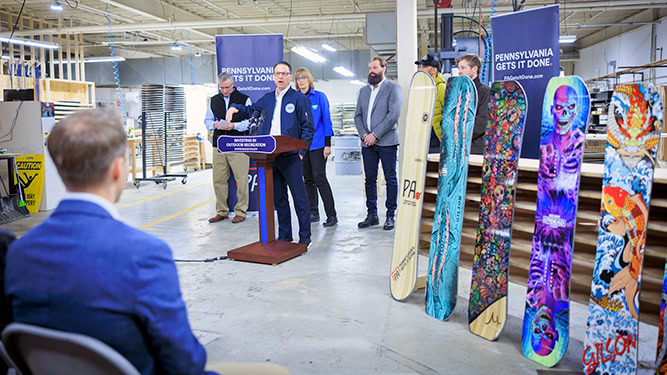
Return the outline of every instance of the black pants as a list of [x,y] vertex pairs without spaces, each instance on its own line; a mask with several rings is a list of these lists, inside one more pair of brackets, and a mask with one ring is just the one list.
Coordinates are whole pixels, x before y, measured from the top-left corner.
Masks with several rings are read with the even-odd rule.
[[397,195],[398,189],[396,169],[397,159],[397,145],[391,146],[384,146],[375,145],[362,148],[363,165],[365,174],[365,185],[367,213],[372,216],[377,216],[377,191],[378,165],[381,162],[386,182],[387,195],[386,200],[386,217],[394,217],[397,206]]
[[310,204],[310,212],[311,216],[319,216],[318,190],[324,204],[326,216],[329,217],[337,216],[335,208],[334,200],[331,188],[326,176],[326,159],[323,154],[323,148],[311,150],[306,153],[303,159],[303,170],[304,180]]
[[301,161],[297,153],[286,153],[278,156],[273,163],[273,172],[274,204],[278,214],[279,230],[279,239],[292,241],[291,212],[288,199],[288,186],[292,197],[299,224],[299,240],[311,238],[311,225],[308,213],[308,203],[302,177],[303,173],[299,168],[299,161]]

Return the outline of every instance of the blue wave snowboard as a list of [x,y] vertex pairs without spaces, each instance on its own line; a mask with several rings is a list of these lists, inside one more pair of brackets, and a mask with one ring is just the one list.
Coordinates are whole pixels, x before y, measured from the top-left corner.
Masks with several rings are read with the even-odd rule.
[[426,288],[426,313],[440,320],[446,320],[453,311],[456,304],[460,244],[468,166],[468,159],[477,104],[477,93],[473,81],[465,75],[448,79],[443,109],[442,132],[442,139],[439,168],[438,190],[429,256],[429,263]]
[[569,302],[572,250],[574,241],[580,174],[590,108],[590,97],[587,87],[578,76],[550,78],[544,97],[540,146],[540,161],[537,185],[537,198],[535,232],[533,237],[522,337],[522,351],[526,357],[547,367],[552,367],[564,356],[569,339]]

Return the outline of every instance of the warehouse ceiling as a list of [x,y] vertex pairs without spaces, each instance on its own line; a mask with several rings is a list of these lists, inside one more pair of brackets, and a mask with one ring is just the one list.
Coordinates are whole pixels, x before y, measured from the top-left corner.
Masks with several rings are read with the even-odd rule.
[[[109,56],[109,31],[119,55],[129,58],[156,57],[214,53],[215,47],[214,36],[221,34],[251,34],[282,33],[285,37],[285,50],[297,45],[304,45],[319,50],[325,42],[340,50],[373,49],[379,54],[391,59],[396,48],[383,48],[379,50],[365,38],[367,15],[380,12],[395,12],[396,0],[166,0],[59,0],[65,10],[58,12],[50,11],[51,0],[34,0],[25,2],[23,27],[15,32],[16,36],[29,37],[62,33],[83,33],[85,56]],[[577,0],[573,1],[560,1],[561,35],[577,35],[576,48],[582,48],[667,16],[667,0],[626,0],[592,1]],[[452,8],[440,9],[441,13],[449,12],[479,21],[488,29],[492,3],[486,0],[452,0]],[[434,6],[432,0],[417,0],[419,44],[421,48],[432,41],[434,26]],[[19,0],[0,0],[0,34],[9,34],[23,1]],[[457,36],[476,36],[480,29],[473,21],[456,18],[454,31]],[[512,3],[497,0],[498,14],[512,12]],[[528,0],[522,9],[529,9],[554,3]],[[169,48],[175,43],[185,47],[178,52]],[[540,30],[525,30],[528,34]],[[13,16],[11,26],[9,14]]]

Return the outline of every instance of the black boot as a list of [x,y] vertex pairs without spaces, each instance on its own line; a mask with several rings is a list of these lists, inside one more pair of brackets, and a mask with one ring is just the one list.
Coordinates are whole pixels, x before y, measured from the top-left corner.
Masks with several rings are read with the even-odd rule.
[[387,217],[383,227],[384,230],[390,230],[394,229],[395,225],[395,221],[393,216],[389,217]]
[[376,225],[379,225],[379,220],[377,215],[368,215],[363,221],[358,223],[358,228],[365,228]]
[[336,216],[330,216],[332,217],[328,217],[327,219],[323,224],[324,227],[332,227],[336,225],[337,225],[338,221]]

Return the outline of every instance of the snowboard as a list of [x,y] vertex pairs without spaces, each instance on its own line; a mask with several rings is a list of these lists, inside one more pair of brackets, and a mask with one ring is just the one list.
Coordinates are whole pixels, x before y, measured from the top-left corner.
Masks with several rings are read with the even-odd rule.
[[609,106],[600,220],[583,355],[583,367],[586,374],[633,374],[637,372],[637,361],[639,302],[642,268],[652,182],[656,161],[656,157],[663,117],[663,106],[659,95],[652,86],[640,84],[617,84]]
[[473,258],[471,287],[468,310],[469,329],[474,334],[489,340],[495,340],[501,332],[505,324],[507,312],[507,291],[509,260],[514,203],[518,170],[518,164],[527,109],[527,99],[522,87],[517,81],[493,82],[491,87],[488,108],[489,121],[485,137],[485,154],[482,169],[482,177],[479,221]]
[[477,104],[477,92],[473,81],[466,75],[448,79],[445,95],[443,110],[441,151],[439,165],[438,189],[434,222],[432,230],[426,288],[426,313],[440,320],[446,320],[452,313],[456,304],[459,257],[468,165],[468,159]]
[[552,367],[561,359],[566,350],[569,337],[569,303],[571,263],[575,229],[581,166],[590,111],[590,95],[584,82],[577,76],[553,77],[547,84],[542,111],[542,124],[540,144],[540,155],[537,184],[537,199],[535,225],[528,274],[528,282],[522,334],[522,349],[524,356],[547,367]]
[[390,276],[390,289],[392,298],[398,301],[403,301],[410,297],[416,287],[420,228],[423,201],[422,196],[424,188],[428,149],[436,94],[436,87],[432,78],[427,72],[417,71],[412,78],[409,90],[407,112],[407,120],[402,163],[399,186],[401,190],[398,201],[395,235]]

